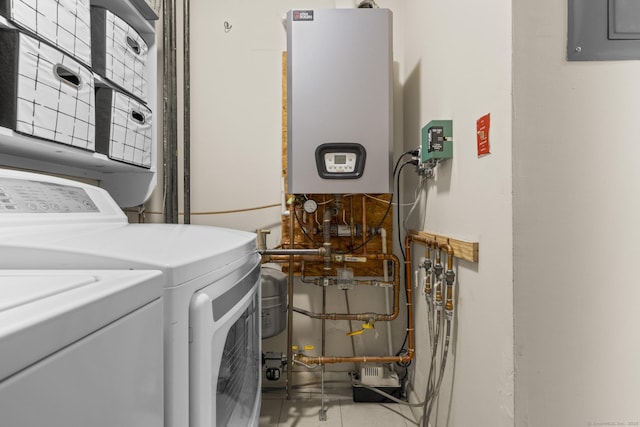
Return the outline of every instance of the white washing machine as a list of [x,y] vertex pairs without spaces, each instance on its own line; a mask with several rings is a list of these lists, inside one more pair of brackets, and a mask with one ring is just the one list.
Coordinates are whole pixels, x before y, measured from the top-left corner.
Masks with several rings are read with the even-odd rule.
[[88,426],[100,427],[129,426],[160,427],[163,423],[162,290],[161,273],[157,271],[41,271],[1,270],[0,276],[0,424],[4,426],[42,426],[55,427]]
[[261,363],[260,316],[260,260],[253,233],[207,226],[164,224],[128,224],[126,217],[104,189],[53,177],[0,169],[0,268],[115,269],[156,269],[161,271],[164,289],[165,427],[257,426],[260,408]]

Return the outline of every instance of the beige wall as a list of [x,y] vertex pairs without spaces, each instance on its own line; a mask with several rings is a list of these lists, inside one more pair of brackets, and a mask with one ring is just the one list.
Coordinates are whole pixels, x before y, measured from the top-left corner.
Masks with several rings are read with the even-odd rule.
[[637,366],[640,355],[637,327],[640,323],[640,289],[637,285],[635,253],[640,230],[636,219],[640,217],[640,180],[639,157],[640,65],[638,61],[566,62],[567,2],[544,0],[536,2],[514,2],[514,233],[516,380],[516,426],[535,426],[631,425],[640,422],[640,371]]
[[[513,426],[512,234],[511,153],[511,2],[506,0],[490,2],[467,0],[453,2],[427,2],[420,0],[407,0],[405,4],[403,75],[404,79],[404,149],[413,148],[420,141],[420,128],[433,119],[453,119],[454,159],[437,166],[435,179],[428,184],[426,217],[417,226],[437,233],[479,242],[479,264],[463,261],[456,263],[458,299],[454,350],[449,360],[438,406],[437,425],[460,426]],[[426,337],[421,333],[418,342],[413,401],[423,400],[428,370]],[[478,159],[476,147],[476,120],[487,113],[491,114],[491,154]],[[419,293],[416,302],[416,331],[427,331],[424,298]],[[413,184],[409,179],[405,188],[406,195],[412,194]]]

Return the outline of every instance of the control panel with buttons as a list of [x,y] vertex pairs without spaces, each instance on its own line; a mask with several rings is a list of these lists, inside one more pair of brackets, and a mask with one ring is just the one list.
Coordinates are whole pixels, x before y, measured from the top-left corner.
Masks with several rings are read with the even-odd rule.
[[95,212],[99,212],[98,208],[83,188],[47,182],[22,180],[2,177],[0,181],[0,212],[41,213]]
[[316,164],[320,177],[327,179],[356,179],[361,177],[364,171],[366,159],[366,150],[361,144],[353,143],[326,143],[319,146],[316,150]]

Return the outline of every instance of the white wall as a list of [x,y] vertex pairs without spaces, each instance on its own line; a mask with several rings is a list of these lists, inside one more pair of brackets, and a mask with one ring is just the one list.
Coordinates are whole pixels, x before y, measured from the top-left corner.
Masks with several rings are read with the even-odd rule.
[[[454,160],[438,165],[436,178],[429,184],[426,221],[416,226],[436,233],[479,242],[479,264],[459,261],[456,265],[458,295],[456,341],[443,384],[438,414],[438,425],[459,426],[513,426],[512,234],[511,149],[511,1],[478,2],[473,0],[442,2],[406,0],[403,25],[405,45],[402,72],[404,83],[404,148],[408,150],[419,145],[421,127],[435,119],[453,119]],[[428,370],[428,354],[424,299],[418,292],[416,302],[417,358],[415,368],[413,402],[423,398]],[[478,159],[476,148],[476,120],[487,113],[491,114],[491,154]],[[411,172],[405,172],[405,195],[411,200],[415,181]],[[425,250],[416,244],[414,263]]]
[[640,341],[638,337],[640,291],[637,278],[637,243],[640,233],[637,220],[640,216],[640,178],[639,157],[640,65],[639,61],[567,62],[565,58],[567,23],[567,3],[553,0],[541,0],[536,2],[514,2],[514,202],[516,389],[516,426],[535,426],[636,425],[640,420]]

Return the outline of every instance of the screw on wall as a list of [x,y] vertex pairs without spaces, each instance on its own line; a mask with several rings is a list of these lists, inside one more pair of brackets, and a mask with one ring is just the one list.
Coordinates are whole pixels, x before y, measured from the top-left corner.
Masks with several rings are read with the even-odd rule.
[[224,29],[225,33],[231,32],[232,26],[228,21],[224,21]]
[[579,46],[576,46],[578,47],[574,47],[576,48],[574,49],[576,53],[580,53],[582,50],[583,49]]

